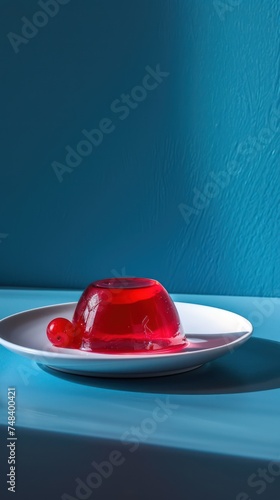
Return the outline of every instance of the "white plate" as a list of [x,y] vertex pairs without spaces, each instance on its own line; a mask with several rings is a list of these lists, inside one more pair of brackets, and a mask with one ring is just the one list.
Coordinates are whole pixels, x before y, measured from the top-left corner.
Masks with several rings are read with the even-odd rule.
[[16,353],[34,360],[38,363],[60,371],[91,376],[112,377],[143,377],[164,375],[183,372],[196,368],[235,349],[245,342],[252,334],[253,328],[250,322],[237,314],[217,308],[193,304],[175,302],[186,335],[190,342],[187,348],[180,352],[164,354],[112,355],[83,352],[79,350],[55,348],[49,341],[46,335],[46,326],[53,318],[58,317],[72,318],[76,303],[59,304],[30,310],[10,316],[0,321],[0,343],[8,349]]

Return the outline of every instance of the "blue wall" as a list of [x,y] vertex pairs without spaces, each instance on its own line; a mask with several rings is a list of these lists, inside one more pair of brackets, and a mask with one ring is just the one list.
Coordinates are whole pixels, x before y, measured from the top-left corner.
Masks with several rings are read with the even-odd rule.
[[[64,0],[48,6],[52,14],[36,15],[41,8],[36,1],[2,0],[0,4],[2,128],[0,203],[0,285],[81,288],[94,279],[123,274],[156,277],[171,291],[209,294],[280,295],[279,216],[280,183],[279,152],[280,110],[279,80],[280,4],[273,0],[225,0],[221,2],[210,0]],[[101,125],[106,133],[94,132],[95,145],[78,143],[86,138],[81,131],[95,129]],[[67,146],[76,149],[84,146],[87,156],[65,159]],[[134,98],[120,110],[121,95],[133,93]],[[164,76],[144,77],[158,66]],[[23,17],[45,26],[28,28]]]

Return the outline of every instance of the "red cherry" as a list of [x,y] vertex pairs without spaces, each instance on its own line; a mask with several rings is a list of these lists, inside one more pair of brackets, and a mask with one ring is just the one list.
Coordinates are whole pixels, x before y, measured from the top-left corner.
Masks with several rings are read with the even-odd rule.
[[72,323],[68,320],[64,318],[56,318],[49,323],[47,327],[47,334],[48,338],[53,345],[57,347],[76,347],[72,346],[74,338],[74,327]]

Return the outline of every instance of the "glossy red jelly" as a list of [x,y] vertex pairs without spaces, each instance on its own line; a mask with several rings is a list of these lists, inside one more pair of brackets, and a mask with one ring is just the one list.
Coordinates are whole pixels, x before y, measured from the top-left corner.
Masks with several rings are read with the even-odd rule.
[[122,354],[155,353],[175,351],[186,347],[187,343],[175,305],[166,291],[159,282],[151,279],[141,278],[115,278],[97,281],[89,285],[82,294],[75,310],[72,322],[73,330],[65,323],[61,341],[60,326],[61,317],[54,320],[48,325],[47,335],[50,341],[56,345],[62,347],[78,348],[86,351],[111,354]]

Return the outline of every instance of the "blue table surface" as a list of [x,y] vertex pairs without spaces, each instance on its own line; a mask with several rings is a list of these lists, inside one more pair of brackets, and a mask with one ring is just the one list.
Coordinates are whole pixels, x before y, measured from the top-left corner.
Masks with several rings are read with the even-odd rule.
[[[43,369],[28,359],[12,353],[0,346],[0,424],[7,426],[7,387],[15,387],[17,392],[17,428],[26,428],[64,434],[91,436],[116,440],[131,439],[132,427],[138,427],[152,417],[154,409],[163,405],[169,405],[166,419],[156,425],[156,429],[146,433],[145,438],[149,444],[188,450],[227,454],[234,456],[279,460],[280,441],[279,424],[280,402],[280,299],[215,296],[172,295],[173,300],[216,306],[236,312],[246,317],[255,324],[253,337],[241,348],[192,372],[178,375],[145,379],[107,379],[61,374]],[[82,291],[15,289],[0,289],[0,318],[25,310],[52,304],[77,301]]]

